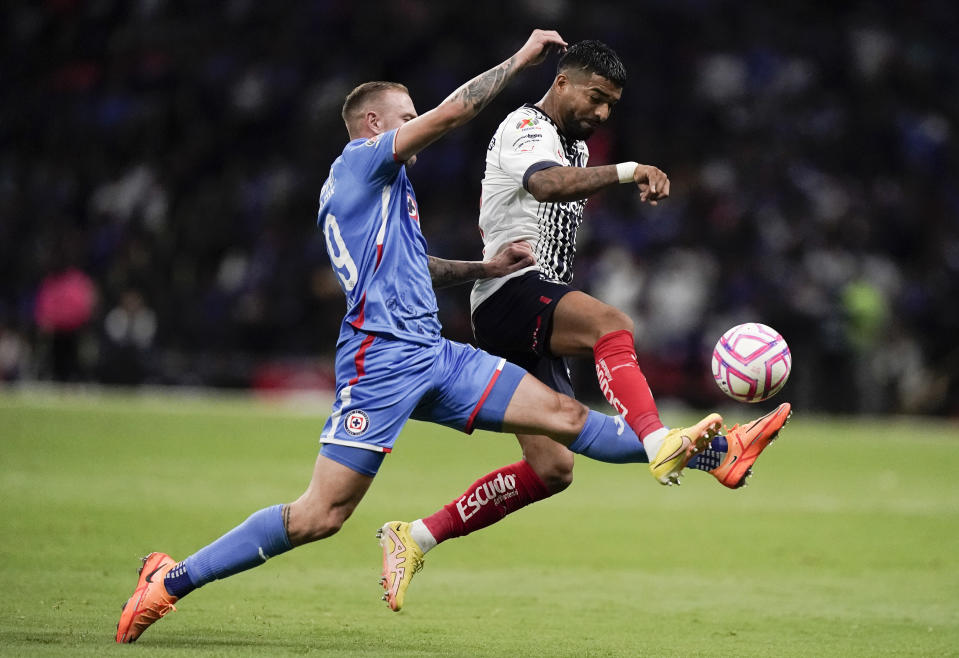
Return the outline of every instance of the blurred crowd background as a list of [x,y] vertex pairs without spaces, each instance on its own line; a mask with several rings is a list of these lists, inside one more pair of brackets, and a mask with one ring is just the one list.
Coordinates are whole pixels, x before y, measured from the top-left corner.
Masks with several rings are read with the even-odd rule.
[[[7,0],[0,10],[0,382],[62,381],[259,388],[323,388],[332,386],[332,358],[344,303],[315,224],[319,187],[347,139],[339,114],[344,95],[359,82],[384,78],[406,83],[420,112],[433,107],[464,81],[512,55],[534,27],[557,28],[569,42],[596,37],[618,50],[630,77],[614,117],[589,141],[592,165],[634,160],[658,165],[672,177],[672,198],[653,209],[625,186],[593,196],[581,231],[575,285],[627,311],[635,318],[641,363],[656,395],[709,406],[722,398],[707,372],[713,343],[732,324],[758,320],[779,329],[792,347],[795,368],[785,394],[798,408],[857,413],[959,413],[959,203],[956,131],[959,127],[959,9],[953,0],[778,4],[705,0],[622,1],[526,0],[457,3],[410,0],[359,3],[343,1]],[[445,258],[480,259],[476,216],[486,146],[497,124],[514,106],[540,100],[555,72],[555,60],[524,73],[473,122],[426,150],[411,172],[431,253]],[[438,293],[446,336],[469,342],[468,286]],[[576,371],[584,398],[599,397],[589,362]]]

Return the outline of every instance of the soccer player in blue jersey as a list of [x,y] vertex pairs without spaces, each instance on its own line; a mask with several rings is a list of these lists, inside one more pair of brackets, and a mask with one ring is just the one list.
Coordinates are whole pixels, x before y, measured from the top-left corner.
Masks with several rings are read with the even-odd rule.
[[[308,489],[294,502],[263,508],[225,535],[179,562],[164,553],[155,552],[144,558],[135,591],[125,605],[117,627],[116,642],[132,642],[194,589],[259,565],[291,548],[334,535],[354,510],[408,418],[430,420],[468,433],[476,428],[547,435],[580,454],[611,462],[645,461],[641,442],[619,417],[604,416],[552,390],[507,360],[441,337],[432,285],[507,273],[524,263],[529,254],[510,246],[496,267],[428,258],[415,195],[405,170],[422,149],[476,115],[521,70],[542,61],[549,50],[567,45],[555,31],[535,30],[521,49],[509,59],[460,87],[437,107],[419,117],[405,87],[395,83],[372,82],[358,86],[347,98],[342,111],[351,140],[336,160],[321,191],[318,224],[326,238],[330,260],[346,296],[347,309],[337,346],[336,399],[320,440],[322,445]],[[402,607],[405,590],[421,562],[422,551],[414,545],[418,525],[383,525],[385,599],[395,611]],[[531,468],[521,466],[489,483],[464,505],[464,513],[476,514],[485,504],[504,499],[534,500],[541,483]]]

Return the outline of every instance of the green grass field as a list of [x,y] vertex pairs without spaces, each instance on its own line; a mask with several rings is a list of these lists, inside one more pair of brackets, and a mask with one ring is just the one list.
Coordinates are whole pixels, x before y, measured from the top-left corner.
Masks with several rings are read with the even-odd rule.
[[373,531],[385,520],[417,518],[432,512],[486,471],[517,459],[515,440],[490,434],[462,435],[426,424],[410,423],[363,504],[337,536],[279,557],[265,566],[198,590],[132,647],[112,644],[119,609],[134,585],[140,556],[157,549],[181,558],[220,535],[257,509],[298,497],[308,481],[327,407],[318,404],[314,413],[251,401],[117,396],[86,397],[0,393],[0,653],[7,655],[198,655],[783,656],[959,656],[959,425],[928,421],[835,420],[796,413],[778,443],[761,459],[750,487],[731,493],[700,472],[688,473],[683,488],[660,488],[642,466],[612,466],[579,460],[573,488],[484,531],[433,550],[410,590],[405,611],[392,614],[379,599],[380,553]]

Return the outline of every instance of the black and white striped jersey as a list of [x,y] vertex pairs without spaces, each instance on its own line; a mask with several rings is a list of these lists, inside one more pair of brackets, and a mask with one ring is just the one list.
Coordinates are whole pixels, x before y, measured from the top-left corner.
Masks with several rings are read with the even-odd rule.
[[586,167],[589,151],[584,141],[567,139],[548,115],[532,104],[527,104],[509,114],[497,129],[488,147],[485,174],[483,178],[479,227],[484,243],[484,258],[490,258],[510,242],[525,240],[531,245],[537,261],[536,265],[502,278],[478,280],[474,285],[471,296],[471,309],[475,309],[510,278],[536,268],[551,280],[568,284],[572,281],[577,229],[582,221],[586,201],[540,203],[526,189],[528,178],[537,171],[554,166]]

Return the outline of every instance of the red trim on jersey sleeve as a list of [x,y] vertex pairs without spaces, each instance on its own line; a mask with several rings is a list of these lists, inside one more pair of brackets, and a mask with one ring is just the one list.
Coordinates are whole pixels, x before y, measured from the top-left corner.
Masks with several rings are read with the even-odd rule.
[[397,157],[396,148],[395,141],[396,143],[396,137],[399,133],[399,129],[403,126],[401,126],[395,130],[393,137],[392,145],[391,147],[392,151],[392,155],[394,162],[400,164],[404,162]]

